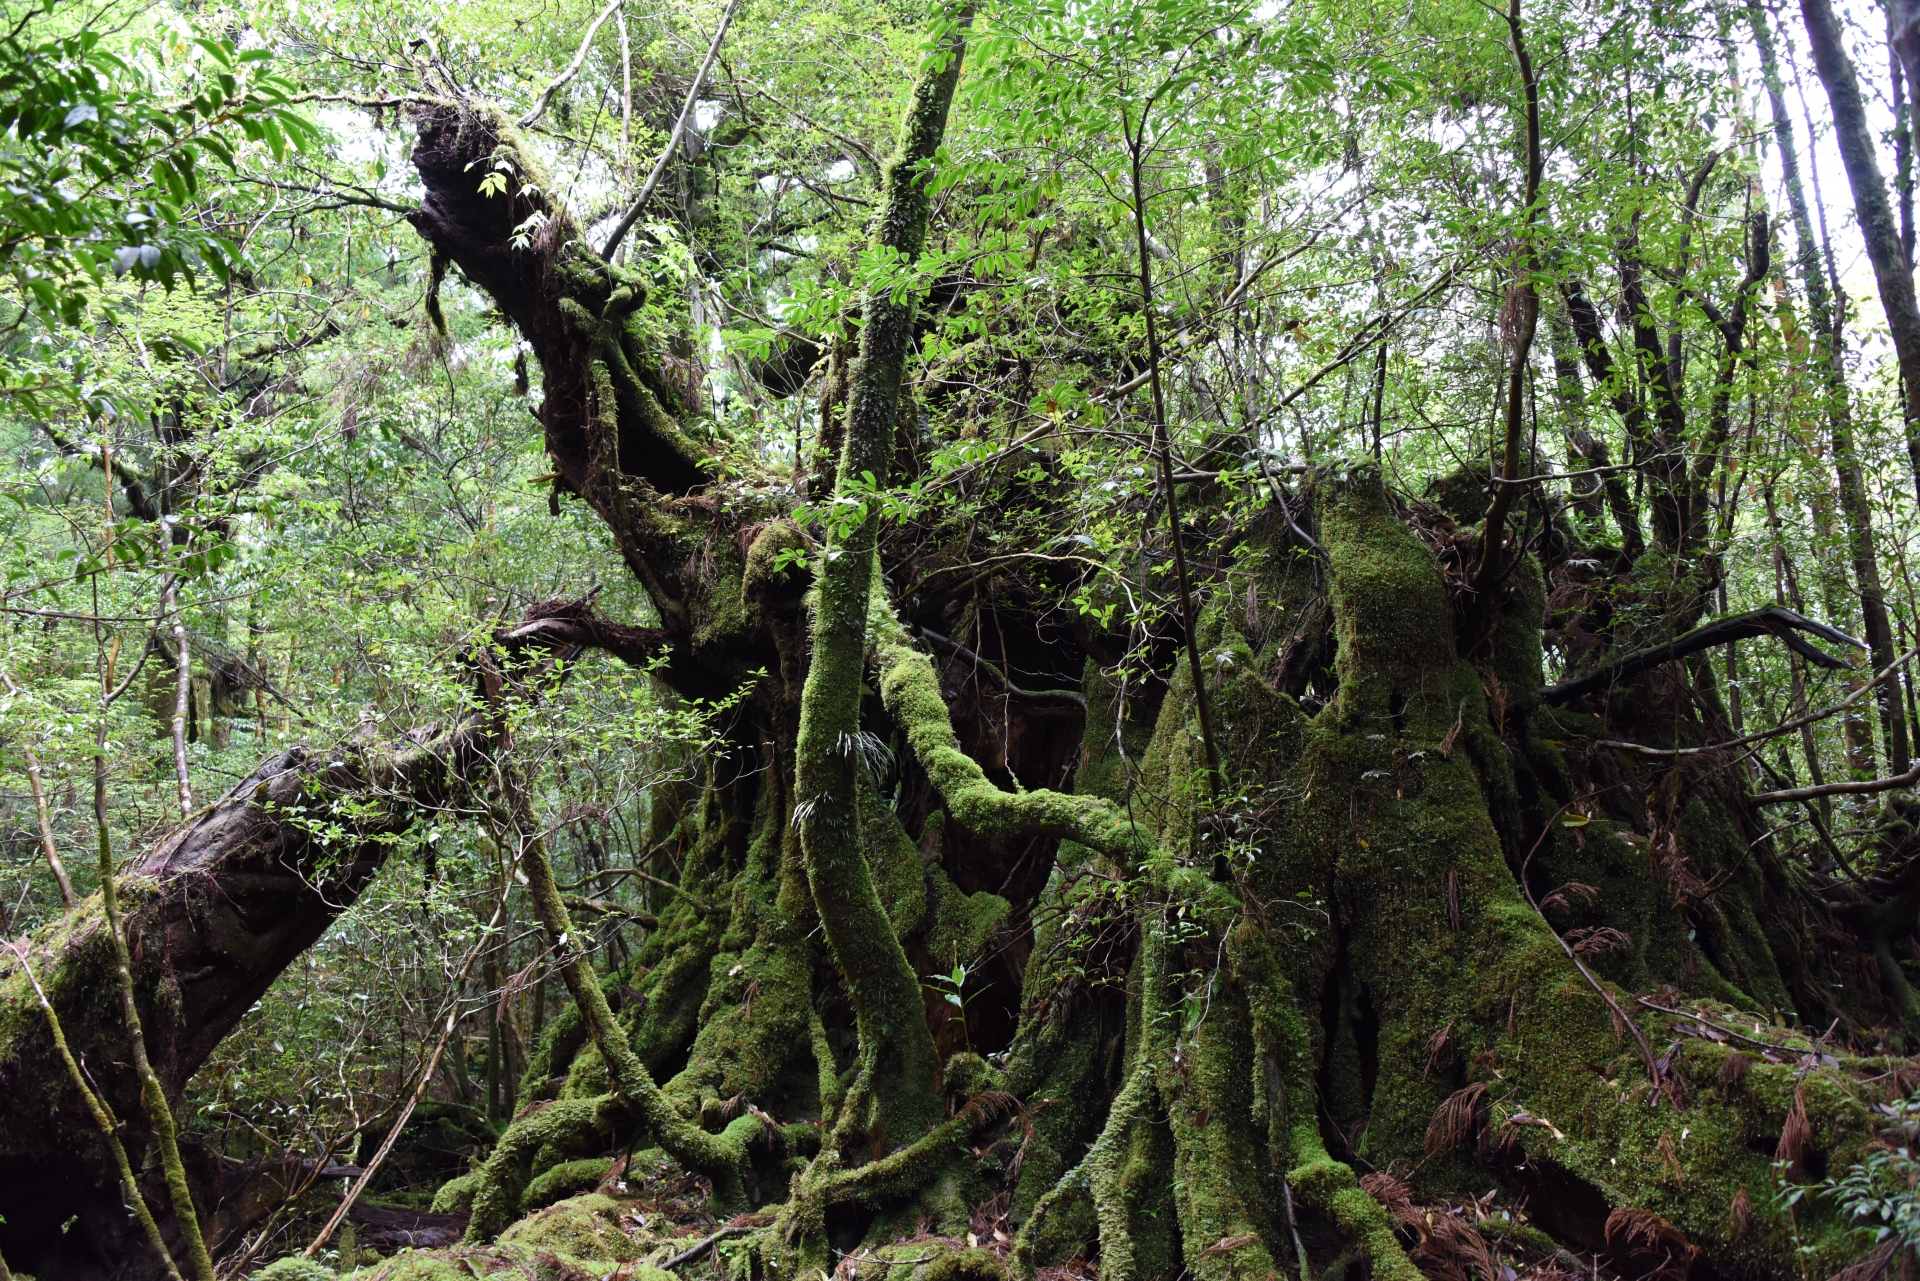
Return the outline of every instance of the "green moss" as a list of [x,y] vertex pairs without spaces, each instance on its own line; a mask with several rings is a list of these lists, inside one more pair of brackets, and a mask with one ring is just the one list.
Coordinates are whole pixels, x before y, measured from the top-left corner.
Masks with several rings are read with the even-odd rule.
[[801,602],[809,578],[804,558],[811,550],[811,542],[791,521],[782,519],[771,522],[757,534],[748,549],[740,582],[743,607],[751,613],[766,608],[794,608]]
[[427,1253],[408,1250],[370,1268],[364,1268],[352,1274],[353,1281],[473,1281],[472,1274],[461,1264],[439,1253]]
[[590,1043],[579,1046],[569,1066],[565,1082],[559,1092],[559,1099],[571,1101],[591,1100],[607,1093],[610,1087],[606,1065],[597,1048]]
[[[1454,657],[1451,614],[1432,554],[1392,517],[1376,485],[1365,477],[1320,491],[1339,653],[1339,695],[1310,724],[1272,694],[1232,673],[1247,661],[1224,622],[1214,621],[1207,659],[1220,706],[1247,720],[1277,709],[1250,746],[1235,742],[1236,786],[1282,799],[1258,834],[1248,886],[1263,912],[1223,922],[1196,872],[1169,872],[1146,892],[1147,912],[1180,910],[1191,953],[1168,970],[1210,977],[1165,997],[1208,1012],[1196,1027],[1189,1016],[1154,1061],[1181,1065],[1160,1073],[1154,1092],[1165,1110],[1189,1271],[1231,1273],[1241,1252],[1256,1272],[1289,1253],[1269,1212],[1282,1174],[1371,1258],[1374,1272],[1413,1278],[1388,1217],[1321,1146],[1312,1075],[1329,1074],[1322,1097],[1373,1165],[1418,1168],[1423,1192],[1483,1194],[1485,1176],[1456,1158],[1427,1159],[1422,1140],[1437,1106],[1469,1078],[1498,1083],[1492,1124],[1535,1160],[1592,1184],[1609,1205],[1651,1208],[1721,1257],[1772,1269],[1788,1254],[1767,1158],[1793,1097],[1787,1068],[1755,1069],[1732,1098],[1713,1083],[1724,1048],[1687,1040],[1672,1062],[1689,1102],[1684,1118],[1651,1103],[1646,1073],[1605,1003],[1563,953],[1514,878],[1525,849],[1508,850],[1491,816],[1502,812],[1519,830],[1520,796],[1507,742],[1530,738],[1529,700],[1519,688],[1507,694],[1503,737],[1486,691],[1538,682],[1538,582],[1519,582],[1509,607],[1521,619],[1493,651],[1491,677]],[[1624,908],[1642,911],[1647,962],[1693,957],[1670,901],[1661,902],[1645,850],[1599,822],[1557,833],[1547,847],[1555,876],[1606,863]],[[1189,672],[1175,676],[1145,766],[1163,850],[1184,853],[1202,830]],[[1103,1138],[1090,1156],[1088,1189],[1100,1211],[1102,1257],[1124,1276],[1141,1274],[1138,1233],[1115,1190],[1148,1170],[1118,1155],[1146,1140]],[[1872,1129],[1861,1105],[1814,1072],[1804,1087],[1809,1117],[1837,1153]],[[1710,809],[1682,817],[1682,840],[1719,859],[1737,886],[1733,834]],[[1713,954],[1742,977],[1772,968],[1761,938],[1730,921]],[[1803,1206],[1799,1233],[1825,1259],[1840,1240],[1828,1209]],[[1754,1209],[1755,1230],[1730,1242],[1727,1208],[1743,1186]],[[1677,1039],[1667,1026],[1616,992],[1661,1053]],[[1338,996],[1332,1027],[1300,1007],[1326,990]],[[1738,989],[1713,986],[1719,959],[1688,983],[1740,1002]],[[1143,913],[1139,973],[1148,971],[1156,918]],[[1070,1173],[1034,1212],[1078,1196]],[[1565,779],[1548,747],[1534,784]],[[1250,1237],[1242,1246],[1206,1256],[1208,1244]],[[1209,963],[1224,937],[1232,972]],[[1247,1133],[1266,1135],[1265,1154],[1242,1141]],[[1552,1125],[1508,1124],[1521,1111]]]
[[948,878],[943,869],[936,866],[927,870],[926,879],[932,883],[937,894],[936,911],[925,936],[928,950],[937,963],[949,963],[956,958],[963,963],[974,963],[987,952],[991,938],[1005,923],[1011,911],[1009,901],[988,891],[966,894]]
[[313,1260],[298,1256],[291,1256],[275,1260],[252,1274],[256,1281],[336,1281],[333,1271]]
[[[807,937],[806,900],[797,869],[788,869],[780,847],[788,832],[782,812],[783,790],[769,787],[760,798],[760,816],[745,860],[748,870],[735,880],[729,928],[710,964],[706,991],[685,1069],[665,1088],[682,1108],[699,1111],[709,1124],[717,1124],[727,1102],[739,1098],[765,1108],[809,1114],[818,1108],[817,1066],[812,1055],[812,953]],[[778,1196],[784,1174],[776,1169],[763,1173],[762,1197]]]
[[519,1214],[522,1196],[531,1177],[535,1156],[545,1149],[564,1153],[602,1144],[618,1122],[625,1119],[625,1110],[611,1094],[596,1099],[557,1101],[514,1122],[495,1146],[482,1169],[479,1185],[472,1199],[472,1212],[466,1240],[477,1244],[492,1240]]
[[550,1168],[529,1183],[522,1199],[523,1210],[532,1211],[550,1205],[557,1201],[596,1188],[614,1164],[614,1157],[595,1157],[565,1162]]
[[651,1234],[639,1238],[621,1224],[622,1209],[618,1202],[600,1193],[589,1193],[561,1201],[527,1216],[506,1229],[499,1238],[503,1246],[519,1245],[587,1262],[622,1263],[638,1259],[656,1244]]
[[919,932],[924,927],[928,903],[927,880],[919,851],[894,812],[879,795],[868,770],[863,769],[856,775],[861,831],[876,890],[896,935],[904,939]]
[[1137,853],[1144,843],[1125,814],[1103,798],[1043,790],[1003,793],[959,746],[935,671],[925,655],[914,649],[884,597],[884,585],[878,585],[867,602],[867,626],[885,708],[905,733],[915,756],[941,796],[951,819],[979,835],[1011,837],[1047,836],[1070,839],[1107,854]]
[[917,1281],[1007,1281],[1007,1269],[1000,1257],[991,1251],[977,1248],[947,1250],[939,1253],[917,1271]]
[[481,1183],[481,1175],[476,1171],[450,1179],[437,1190],[431,1203],[431,1210],[436,1213],[457,1214],[470,1214],[475,1195]]

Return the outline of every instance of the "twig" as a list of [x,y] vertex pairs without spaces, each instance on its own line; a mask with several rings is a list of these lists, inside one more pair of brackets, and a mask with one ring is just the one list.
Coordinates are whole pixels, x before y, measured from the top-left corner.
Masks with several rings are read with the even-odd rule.
[[[102,914],[113,952],[116,984],[134,1070],[141,1088],[177,1224],[198,1281],[215,1281],[215,1270],[203,1234],[177,1142],[176,1119],[161,1082],[150,1061],[136,999],[126,925],[118,901],[115,862],[107,816],[108,747],[108,712],[130,685],[154,648],[154,631],[149,631],[143,656],[119,687],[112,687],[114,658],[120,646],[116,637],[110,653],[102,631],[96,623],[94,637],[102,694],[97,722],[93,758],[93,803],[97,837],[99,888]],[[93,583],[93,606],[98,609],[98,579]],[[110,560],[112,545],[109,540],[106,548]]]
[[1891,790],[1920,782],[1920,764],[1916,764],[1913,768],[1900,775],[1862,781],[1834,783],[1758,794],[1752,798],[1751,804],[1758,806],[1813,799],[1824,796],[1842,794],[1867,794]]
[[1155,319],[1151,256],[1149,250],[1142,162],[1152,98],[1141,105],[1136,127],[1130,126],[1125,109],[1120,116],[1128,149],[1141,314],[1144,319],[1154,448],[1158,458],[1184,638],[1193,684],[1193,696],[1204,752],[1210,798],[1218,804],[1225,782],[1215,734],[1207,682],[1202,669],[1197,619],[1186,556],[1161,367],[1161,351]]
[[1264,451],[1256,448],[1255,455],[1260,471],[1268,483],[1289,529],[1310,548],[1324,559],[1330,559],[1322,546],[1296,522],[1282,488],[1269,466]]
[[633,225],[654,191],[681,142],[701,88],[718,54],[729,26],[740,4],[740,0],[729,0],[704,59],[690,87],[682,109],[666,146],[630,209],[613,231],[601,252],[604,259],[612,263],[620,243]]
[[647,929],[657,928],[658,922],[656,915],[601,901],[585,899],[573,896],[564,896],[563,901],[570,911],[590,915],[607,915],[622,916]]
[[579,881],[558,887],[563,890],[580,888],[591,882],[609,877],[633,876],[670,891],[685,899],[700,915],[709,915],[713,909],[707,902],[676,884],[639,868],[615,868],[593,873]]
[[581,41],[575,56],[567,68],[548,85],[534,105],[516,123],[519,128],[528,129],[543,115],[555,93],[571,81],[579,72],[590,50],[592,42],[601,27],[623,4],[625,0],[610,0],[590,24]]
[[[1522,28],[1521,0],[1510,0],[1505,16],[1511,48],[1522,83],[1525,105],[1525,230],[1516,235],[1519,262],[1515,265],[1515,280],[1507,295],[1501,321],[1513,320],[1504,403],[1504,445],[1500,476],[1517,478],[1522,468],[1521,450],[1525,433],[1524,395],[1539,312],[1539,302],[1533,279],[1539,259],[1535,238],[1541,219],[1539,189],[1543,171],[1539,86]],[[1502,577],[1506,519],[1519,493],[1514,486],[1496,486],[1484,517],[1479,563],[1473,575],[1476,623],[1483,633],[1473,644],[1483,643],[1491,630],[1494,597],[1492,590]]]
[[990,673],[1012,697],[1033,701],[1062,700],[1069,701],[1084,709],[1087,703],[1083,694],[1069,690],[1047,690],[1029,691],[1016,686],[1009,677],[990,661],[963,645],[929,629],[917,625],[913,628],[923,637],[966,661],[973,663]]
[[[41,768],[31,744],[23,741],[22,745],[44,853],[59,886],[66,911],[71,912],[77,904],[77,898],[69,875],[58,853],[41,778]],[[25,694],[11,679],[10,673],[0,667],[0,678],[13,696],[20,697]]]
[[1636,996],[1635,1000],[1638,1005],[1653,1011],[1693,1021],[1731,1037],[1742,1040],[1769,1051],[1799,1054],[1807,1052],[1790,1046],[1770,1042],[1744,1034],[1710,1021],[1701,1015],[1662,1006],[1643,997]]
[[1772,729],[1720,743],[1694,747],[1668,749],[1651,747],[1621,740],[1595,740],[1594,746],[1633,751],[1643,755],[1662,757],[1679,757],[1726,750],[1774,738],[1844,711],[1886,680],[1899,668],[1920,654],[1919,646],[1898,657],[1842,700],[1826,708],[1777,725]]
[[[482,949],[492,938],[504,915],[513,882],[510,867],[500,897],[488,926],[468,951],[452,983],[452,995],[442,1031],[407,1101],[374,1155],[359,1174],[328,1221],[302,1253],[303,1258],[313,1258],[345,1218],[392,1149],[424,1093],[459,1022],[460,987]],[[353,1261],[342,1261],[350,1268]]]
[[731,1224],[723,1227],[686,1250],[672,1256],[661,1265],[662,1269],[670,1270],[693,1259],[707,1249],[726,1237],[742,1234],[753,1230],[756,1225],[743,1225]]
[[1317,370],[1263,413],[1249,428],[1257,432],[1271,419],[1284,411],[1302,396],[1332,374],[1347,366],[1389,335],[1397,325],[1415,312],[1428,298],[1448,285],[1461,274],[1463,267],[1458,263],[1444,269],[1435,280],[1413,297],[1395,314],[1382,316],[1362,327],[1361,331],[1332,359]]
[[[1819,840],[1832,856],[1836,863],[1870,900],[1875,897],[1869,885],[1840,849],[1838,844],[1831,834],[1818,806],[1814,805],[1810,799],[1802,802],[1803,808]],[[1756,749],[1751,755],[1765,773],[1777,782],[1785,782],[1779,771],[1765,759],[1765,755]]]
[[50,815],[41,780],[41,768],[31,747],[23,745],[28,768],[28,774],[41,836],[44,854],[58,883],[66,910],[71,912],[78,902],[69,874],[58,854],[51,824]]
[[1818,666],[1834,670],[1847,670],[1851,664],[1824,652],[1795,634],[1799,631],[1809,632],[1832,643],[1867,649],[1868,645],[1838,630],[1816,622],[1782,606],[1775,605],[1714,620],[1670,642],[1630,654],[1586,676],[1543,688],[1540,695],[1548,704],[1565,705],[1587,695],[1599,693],[1639,673],[1713,646],[1770,634]]
[[[1304,244],[1289,252],[1271,254],[1241,280],[1220,304],[1218,311],[1223,312],[1232,308],[1242,301],[1250,287],[1272,267],[1288,261],[1309,249],[1318,242],[1319,236],[1316,232]],[[1114,400],[1130,394],[1149,383],[1152,374],[1150,370],[1141,373],[1104,393],[1105,399]],[[1189,329],[1181,334],[1175,350],[1168,355],[1180,356],[1203,341],[1194,330]]]

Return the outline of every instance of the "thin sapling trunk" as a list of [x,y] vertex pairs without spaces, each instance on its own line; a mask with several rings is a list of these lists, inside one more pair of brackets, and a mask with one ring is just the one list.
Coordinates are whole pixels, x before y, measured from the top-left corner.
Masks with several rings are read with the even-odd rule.
[[1539,89],[1521,25],[1521,0],[1511,0],[1506,16],[1511,47],[1523,82],[1525,120],[1525,210],[1518,251],[1517,278],[1507,299],[1511,344],[1504,404],[1504,445],[1500,469],[1485,517],[1480,561],[1474,579],[1479,611],[1490,622],[1496,615],[1490,597],[1503,572],[1503,547],[1506,520],[1519,490],[1522,466],[1521,449],[1525,429],[1524,398],[1525,381],[1539,310],[1534,277],[1537,268],[1533,236],[1540,219],[1539,195],[1542,167]]
[[149,1059],[135,993],[129,950],[118,898],[115,863],[107,814],[108,768],[108,719],[113,705],[137,676],[145,656],[118,688],[113,684],[114,662],[119,650],[118,636],[109,650],[99,620],[97,576],[94,589],[95,637],[102,691],[97,725],[93,767],[93,799],[98,848],[98,875],[105,926],[113,948],[117,984],[131,1055],[160,1154],[171,1201],[196,1281],[216,1281],[213,1266],[201,1229],[180,1152],[171,1105]]
[[1197,621],[1183,541],[1164,396],[1146,220],[1143,167],[1148,117],[1153,102],[1143,104],[1137,128],[1128,125],[1123,108],[1122,125],[1127,138],[1140,294],[1147,342],[1148,370],[1153,418],[1153,447],[1158,459],[1166,507],[1186,649],[1194,685],[1196,710],[1203,742],[1210,795],[1218,802],[1224,782],[1206,682],[1200,663]]

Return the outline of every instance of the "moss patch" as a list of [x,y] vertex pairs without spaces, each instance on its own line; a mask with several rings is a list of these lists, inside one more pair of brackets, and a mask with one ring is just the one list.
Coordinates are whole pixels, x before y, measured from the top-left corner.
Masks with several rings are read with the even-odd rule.
[[329,1269],[313,1260],[297,1256],[289,1256],[270,1263],[253,1274],[255,1281],[336,1281],[335,1274]]
[[620,1203],[601,1193],[590,1193],[561,1201],[524,1218],[507,1228],[500,1238],[502,1246],[520,1245],[588,1262],[621,1263],[638,1260],[655,1244],[651,1236],[636,1236],[632,1228],[622,1223],[623,1213],[632,1218],[632,1210],[623,1211]]

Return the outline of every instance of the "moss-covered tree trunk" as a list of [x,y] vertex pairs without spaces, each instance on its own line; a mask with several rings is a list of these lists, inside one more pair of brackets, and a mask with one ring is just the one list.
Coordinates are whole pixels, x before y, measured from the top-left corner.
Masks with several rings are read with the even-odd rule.
[[[482,725],[462,724],[428,745],[348,748],[320,755],[299,747],[268,761],[127,868],[118,882],[137,1002],[149,1058],[167,1096],[177,1102],[188,1081],[283,969],[314,943],[379,870],[394,839],[421,809],[447,801],[485,743]],[[133,1068],[115,973],[116,957],[96,893],[40,934],[0,951],[0,1231],[0,1249],[15,1269],[40,1277],[158,1278],[166,1271],[127,1208],[97,1128],[64,1065],[25,966],[43,987],[75,1057],[118,1122],[134,1167],[152,1180],[146,1195],[184,1267],[181,1239],[157,1165],[147,1170],[152,1135]],[[182,1135],[182,1148],[210,1248],[217,1251],[255,1223],[300,1173],[292,1167],[238,1165]],[[344,843],[318,835],[321,826],[348,834]]]

